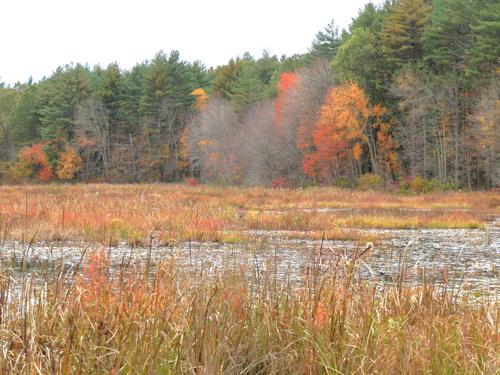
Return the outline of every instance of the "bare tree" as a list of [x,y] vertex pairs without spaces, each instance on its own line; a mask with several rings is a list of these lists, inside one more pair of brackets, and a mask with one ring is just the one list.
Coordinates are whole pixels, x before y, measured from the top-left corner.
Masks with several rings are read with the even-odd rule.
[[402,120],[397,129],[396,137],[402,146],[401,159],[406,166],[410,176],[422,176],[426,178],[436,178],[442,182],[448,181],[450,165],[456,171],[458,167],[456,160],[460,151],[456,133],[458,131],[455,113],[452,109],[456,99],[453,95],[455,91],[453,87],[444,82],[437,80],[435,76],[419,72],[409,68],[400,73],[391,89],[391,93],[399,100],[399,107],[403,115]]
[[469,119],[470,127],[470,132],[467,138],[473,147],[470,159],[477,158],[477,164],[476,168],[472,168],[472,163],[467,164],[467,178],[470,187],[472,187],[470,182],[475,169],[477,185],[483,184],[487,188],[500,187],[500,83],[493,81],[491,85],[483,90],[474,111]]
[[83,158],[85,163],[102,163],[103,174],[108,182],[110,176],[111,156],[110,129],[108,112],[102,102],[95,99],[89,99],[77,108],[76,121],[76,137],[79,148],[80,154]]
[[220,183],[227,184],[237,182],[241,179],[241,166],[238,162],[238,150],[236,141],[239,133],[240,125],[238,116],[234,109],[233,105],[227,100],[218,97],[214,97],[209,99],[204,108],[191,122],[188,127],[187,145],[189,152],[189,160],[194,169],[198,170],[202,179],[214,181]]
[[281,161],[280,138],[273,120],[274,106],[272,100],[264,100],[250,107],[244,118],[238,138],[240,162],[243,166],[244,174],[244,183],[250,185],[264,185],[279,177],[280,159]]

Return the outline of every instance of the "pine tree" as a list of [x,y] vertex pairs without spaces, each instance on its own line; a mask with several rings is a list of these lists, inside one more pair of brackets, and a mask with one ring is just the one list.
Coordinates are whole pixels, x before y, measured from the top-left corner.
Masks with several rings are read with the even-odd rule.
[[433,8],[429,15],[429,24],[425,30],[423,36],[425,54],[424,59],[439,72],[443,72],[451,69],[455,69],[461,71],[465,70],[470,48],[473,42],[473,28],[475,16],[474,4],[469,0],[433,0]]
[[369,97],[372,103],[386,103],[387,99],[386,95],[391,79],[394,70],[388,62],[383,52],[382,43],[380,35],[385,18],[390,14],[391,2],[387,2],[381,6],[376,6],[371,3],[366,4],[359,14],[352,22],[350,26],[350,33],[344,32],[342,36],[342,43],[332,64],[334,73],[334,78],[338,81],[345,83],[349,81],[354,81],[359,84]]
[[228,64],[217,68],[215,71],[215,76],[213,80],[212,87],[212,92],[223,97],[224,98],[229,99],[231,94],[232,87],[236,81],[243,67],[244,63],[242,60],[238,59],[237,60],[231,59]]
[[187,63],[181,60],[178,51],[172,51],[169,56],[162,52],[157,54],[145,72],[144,79],[144,92],[140,102],[140,107],[149,126],[146,130],[149,140],[148,162],[151,169],[157,173],[156,177],[163,181],[178,177],[176,168],[179,155],[178,149],[180,138],[185,126],[186,115],[194,109],[195,97],[191,94],[195,87],[195,79]]
[[209,87],[211,83],[211,79],[204,64],[200,61],[196,61],[191,64],[189,64],[189,68],[193,76],[194,85],[199,88],[203,88],[205,91]]
[[41,104],[40,115],[40,119],[42,126],[42,139],[49,141],[56,139],[73,140],[74,130],[74,117],[77,106],[85,98],[89,95],[90,89],[88,74],[89,75],[88,69],[78,64],[76,67],[67,66],[64,68],[59,68],[53,76],[42,84],[40,92],[40,100]]
[[181,62],[178,51],[174,51],[168,56],[162,52],[158,53],[145,71],[144,80],[144,91],[141,100],[141,109],[142,113],[158,120],[165,115],[165,111],[172,110],[179,112],[190,110],[195,101],[191,93],[196,87],[196,83],[188,65],[183,60]]
[[330,61],[335,57],[337,51],[341,44],[341,39],[339,36],[338,27],[333,19],[325,28],[324,30],[317,33],[315,38],[310,49],[310,54],[313,59],[318,58],[324,58]]
[[422,37],[427,21],[427,16],[431,9],[428,0],[400,0],[393,8],[392,13],[387,16],[384,20],[383,27],[381,33],[381,38],[383,45],[383,50],[387,57],[388,61],[398,66],[408,62],[415,63],[419,61],[423,54],[423,44]]
[[360,85],[364,91],[368,93],[372,102],[380,102],[384,100],[384,97],[390,77],[390,73],[387,69],[388,65],[379,47],[376,35],[366,29],[356,29],[349,38],[341,46],[332,64],[335,78],[339,81],[344,82],[354,81]]
[[140,103],[144,93],[144,76],[147,69],[146,64],[142,63],[134,66],[131,70],[124,73],[122,79],[122,85],[123,89],[120,104],[120,116],[123,120],[122,127],[124,132],[134,135],[140,132],[140,128],[142,116],[140,108]]
[[471,51],[470,63],[468,69],[468,73],[474,76],[481,75],[489,76],[491,73],[500,68],[500,2],[491,0],[481,7],[478,16],[478,22],[473,28],[475,39]]
[[358,16],[354,18],[348,30],[352,33],[357,29],[364,29],[369,30],[373,33],[377,33],[381,31],[385,12],[385,8],[380,8],[370,2],[370,3],[365,4],[364,8],[359,11]]
[[168,63],[166,54],[161,50],[155,57],[148,66],[144,76],[144,92],[141,98],[141,111],[143,114],[153,116],[158,115],[161,105],[167,94],[167,87],[169,82],[168,71]]
[[254,67],[255,74],[262,83],[263,85],[268,86],[274,84],[273,80],[276,74],[280,68],[280,64],[276,55],[270,56],[268,51],[264,50],[261,58],[260,58],[255,62]]
[[118,120],[118,115],[122,92],[123,89],[121,83],[122,73],[117,63],[111,63],[101,74],[101,79],[100,86],[97,91],[97,95],[104,105],[109,113],[112,123],[116,123]]
[[[280,59],[281,64],[280,68],[280,72],[291,72],[295,71],[308,64],[309,60],[309,56],[306,54],[296,54],[289,56],[283,55]],[[276,82],[279,77],[279,73],[277,76]]]
[[184,61],[180,60],[179,52],[175,51],[172,51],[168,60],[168,71],[169,82],[167,91],[166,104],[170,109],[177,109],[188,112],[191,110],[195,100],[191,94],[193,90],[197,87],[197,81],[194,76],[191,66]]
[[247,63],[242,69],[230,92],[229,97],[236,106],[237,110],[242,110],[246,108],[250,105],[260,100],[264,97],[264,86],[257,74],[252,63]]
[[9,118],[15,109],[19,99],[19,94],[15,89],[7,88],[0,88],[0,160],[12,158],[15,153],[15,149],[10,139],[10,131],[8,124]]
[[11,141],[15,143],[18,146],[23,146],[34,143],[40,140],[41,134],[40,135],[41,125],[37,114],[38,107],[36,102],[37,90],[38,92],[37,86],[25,84],[22,89],[22,93],[17,104],[8,121],[8,127]]

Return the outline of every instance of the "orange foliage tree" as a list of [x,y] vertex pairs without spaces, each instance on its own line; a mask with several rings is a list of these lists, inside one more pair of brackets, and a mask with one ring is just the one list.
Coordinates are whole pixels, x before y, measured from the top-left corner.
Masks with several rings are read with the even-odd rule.
[[65,151],[61,152],[58,156],[58,159],[56,171],[57,178],[60,180],[72,180],[78,172],[80,170],[82,161],[78,154],[71,148],[67,147]]
[[48,181],[53,177],[53,173],[47,157],[43,149],[44,145],[43,143],[38,143],[28,147],[24,147],[19,153],[18,159],[19,159],[14,168],[14,174],[20,177],[38,178],[39,181]]
[[394,141],[389,133],[390,127],[384,120],[387,111],[379,105],[371,106],[363,90],[353,82],[347,84],[331,88],[328,92],[313,131],[312,137],[314,145],[313,150],[304,156],[303,167],[304,173],[312,177],[316,177],[324,182],[331,183],[335,182],[347,174],[354,177],[362,173],[363,165],[369,165],[371,172],[378,173],[380,168],[389,173],[395,170],[397,163],[394,150]]

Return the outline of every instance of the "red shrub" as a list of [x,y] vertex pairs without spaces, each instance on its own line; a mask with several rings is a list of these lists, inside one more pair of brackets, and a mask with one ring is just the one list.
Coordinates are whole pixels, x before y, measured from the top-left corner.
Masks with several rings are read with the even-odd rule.
[[283,177],[278,177],[272,180],[272,187],[276,189],[283,189],[292,187],[290,182],[287,178]]
[[196,186],[200,185],[200,181],[198,179],[194,178],[189,178],[185,180],[186,185],[191,186]]

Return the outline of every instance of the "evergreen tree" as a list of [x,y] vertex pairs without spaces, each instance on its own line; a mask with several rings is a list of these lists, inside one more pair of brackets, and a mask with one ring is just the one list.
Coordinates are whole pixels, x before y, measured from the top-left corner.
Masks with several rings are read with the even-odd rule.
[[144,92],[141,98],[141,111],[143,114],[153,116],[159,113],[160,107],[162,103],[167,95],[169,81],[168,72],[168,58],[162,50],[155,57],[148,65],[144,77]]
[[101,74],[100,86],[97,90],[97,96],[103,103],[109,113],[110,117],[112,123],[117,123],[119,115],[118,114],[123,91],[121,79],[122,78],[121,71],[117,63],[111,63]]
[[187,63],[180,60],[178,51],[174,51],[168,56],[163,52],[158,53],[149,65],[145,71],[144,78],[144,91],[141,100],[141,111],[144,115],[157,118],[157,120],[162,117],[166,109],[170,109],[180,111],[189,111],[194,103],[194,99],[191,93],[196,87],[196,83],[194,79],[193,73]]
[[267,86],[273,84],[272,80],[273,80],[276,72],[279,71],[280,65],[277,56],[271,56],[267,50],[264,50],[261,58],[258,59],[253,65],[253,69],[257,78],[261,81],[263,85]]
[[377,103],[383,102],[390,78],[390,72],[387,71],[387,64],[381,50],[378,45],[377,38],[373,33],[366,29],[358,28],[352,34],[347,41],[342,44],[332,64],[335,80],[343,82],[354,81],[360,85],[364,91],[368,93],[372,102]]
[[73,140],[74,117],[76,108],[90,93],[89,76],[89,70],[78,64],[76,67],[67,66],[64,68],[59,67],[52,77],[41,84],[39,100],[41,104],[40,113],[40,121],[42,125],[42,139],[49,141],[60,138],[66,140]]
[[[350,32],[353,33],[357,29],[364,29],[369,30],[373,33],[377,33],[381,31],[383,22],[384,12],[382,12],[383,8],[379,8],[371,2],[366,4],[365,4],[364,8],[360,10],[357,17],[353,19],[349,27]],[[388,5],[385,6],[388,7]]]
[[157,171],[157,177],[164,181],[174,178],[178,178],[177,171],[177,163],[179,156],[178,148],[181,134],[184,128],[187,116],[194,108],[195,98],[191,93],[196,88],[194,77],[188,63],[181,61],[178,51],[172,51],[169,56],[162,52],[157,54],[145,72],[144,79],[144,92],[140,102],[140,107],[148,122],[147,132],[149,139],[149,163],[153,170]]
[[239,111],[262,99],[264,95],[264,85],[256,73],[254,64],[249,62],[245,64],[232,87],[231,92],[229,96],[231,100]]
[[335,79],[339,82],[355,81],[368,95],[372,103],[382,103],[389,106],[387,94],[394,71],[384,55],[380,33],[385,19],[390,13],[393,5],[392,1],[386,1],[383,5],[377,6],[372,3],[366,4],[349,26],[350,33],[344,32],[341,38],[342,43],[332,64]]
[[381,33],[381,38],[383,45],[383,49],[388,61],[398,66],[408,62],[416,63],[422,58],[423,52],[423,44],[422,37],[427,21],[427,16],[431,9],[428,0],[400,0],[393,8],[392,12],[384,19],[383,26]]
[[34,143],[40,140],[41,134],[41,125],[38,116],[38,108],[36,100],[38,89],[35,85],[27,84],[23,86],[22,93],[16,106],[9,118],[8,127],[11,140],[17,147],[24,146]]
[[196,61],[188,66],[191,70],[193,77],[193,84],[198,88],[203,88],[205,91],[209,87],[211,82],[211,78],[207,71],[206,67],[204,65],[201,61]]
[[17,105],[19,98],[19,94],[17,90],[10,88],[6,88],[2,87],[0,90],[0,160],[10,159],[13,155],[15,150],[11,140],[8,123],[11,115],[15,109]]
[[167,94],[165,103],[168,108],[187,112],[191,111],[195,102],[195,98],[191,94],[193,90],[197,87],[197,83],[191,67],[188,63],[180,60],[180,54],[176,51],[172,51],[168,60],[167,70],[168,84],[165,92]]
[[470,63],[468,69],[468,73],[473,76],[483,75],[487,78],[493,72],[500,67],[500,2],[490,0],[480,8],[478,15],[478,21],[473,30],[475,37],[471,50],[470,56]]
[[243,67],[244,63],[242,60],[238,59],[237,60],[231,59],[227,65],[220,66],[215,70],[215,74],[212,85],[212,92],[225,98],[229,100],[231,93],[233,84],[235,83]]
[[310,54],[313,59],[320,58],[324,58],[330,61],[335,57],[337,51],[341,44],[341,39],[339,35],[338,28],[333,19],[325,28],[324,30],[317,33],[315,38],[310,49]]
[[456,69],[464,72],[469,55],[469,51],[474,39],[473,28],[475,17],[475,8],[480,4],[475,4],[469,0],[433,0],[433,8],[429,16],[429,23],[423,35],[425,54],[424,58],[436,71],[441,72],[451,69]]
[[144,77],[147,67],[144,63],[133,66],[131,70],[124,73],[122,79],[122,95],[120,103],[120,116],[123,120],[122,127],[123,127],[122,131],[133,135],[140,132],[140,125],[142,116],[140,103],[144,93]]

